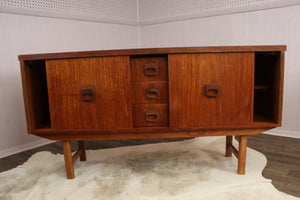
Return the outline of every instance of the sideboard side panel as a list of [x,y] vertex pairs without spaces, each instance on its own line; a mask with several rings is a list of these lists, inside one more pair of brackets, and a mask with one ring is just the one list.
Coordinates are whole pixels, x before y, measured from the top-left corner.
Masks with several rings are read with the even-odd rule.
[[50,118],[48,101],[47,88],[46,78],[45,71],[45,64],[44,60],[38,60],[34,61],[20,61],[21,67],[22,81],[24,100],[28,132],[30,133],[34,130],[47,127],[48,129],[50,126]]
[[275,87],[275,95],[274,100],[275,98],[274,111],[274,118],[275,122],[281,125],[282,121],[282,110],[283,100],[284,74],[284,70],[285,54],[284,52],[280,52],[280,59],[278,59],[276,64],[275,71],[275,79],[274,83]]

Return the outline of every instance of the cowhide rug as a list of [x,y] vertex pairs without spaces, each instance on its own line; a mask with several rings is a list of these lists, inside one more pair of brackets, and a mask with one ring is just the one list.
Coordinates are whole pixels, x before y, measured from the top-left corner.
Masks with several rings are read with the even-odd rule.
[[26,163],[6,172],[0,173],[0,200],[88,200],[92,199],[111,200],[185,200],[219,200],[223,199],[230,200],[234,199],[243,200],[267,200],[300,199],[277,191],[268,179],[263,178],[261,173],[266,164],[265,155],[248,148],[247,153],[246,175],[240,175],[236,174],[237,162],[236,157],[224,157],[225,137],[203,137],[179,142],[143,145],[100,150],[87,150],[87,162],[75,162],[75,178],[69,181],[66,177],[63,155],[57,155],[47,152],[39,152],[32,156]]

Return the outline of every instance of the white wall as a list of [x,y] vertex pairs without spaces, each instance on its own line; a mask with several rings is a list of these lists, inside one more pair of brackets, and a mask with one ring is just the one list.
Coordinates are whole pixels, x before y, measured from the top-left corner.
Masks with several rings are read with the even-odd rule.
[[242,13],[250,11],[271,9],[272,8],[277,8],[300,4],[300,0],[150,0],[138,0],[139,24],[142,25],[147,25],[173,21],[184,20],[203,17],[215,16],[226,15],[224,14]]
[[171,22],[151,25],[145,25],[140,27],[141,48],[160,47],[191,46],[211,46],[244,45],[288,45],[288,50],[286,54],[285,76],[284,89],[283,123],[283,127],[269,131],[269,133],[286,136],[300,138],[300,62],[299,58],[300,52],[300,6],[296,5],[287,7],[242,13],[224,15],[212,17],[208,17],[182,21]]
[[0,133],[1,137],[0,142],[0,158],[13,153],[39,145],[49,141],[33,136],[27,134],[24,106],[22,92],[20,69],[17,55],[22,54],[30,54],[69,51],[96,50],[107,49],[134,48],[138,48],[138,35],[137,26],[120,25],[104,23],[80,21],[20,15],[0,13],[0,95]]
[[69,0],[65,1],[35,0],[0,0],[0,12],[6,13],[19,14],[34,16],[39,16],[55,18],[66,19],[70,19],[101,22],[131,25],[137,25],[137,0],[94,0]]
[[[125,9],[122,15],[121,5],[116,7],[111,16],[102,15],[98,19],[105,22],[111,19],[113,23],[133,24],[133,26],[94,22],[80,21],[0,13],[0,107],[0,157],[42,144],[49,141],[27,134],[26,127],[19,65],[17,55],[22,54],[55,52],[127,48],[150,47],[197,46],[247,45],[288,44],[288,49],[286,57],[283,117],[283,128],[272,130],[270,133],[300,138],[300,99],[300,62],[298,58],[300,46],[300,6],[293,6],[234,14],[230,14],[211,17],[202,17],[216,10],[202,11],[200,5],[195,11],[194,6],[181,10],[174,0],[157,1],[151,1],[151,7],[145,4],[150,2],[146,0],[137,0],[135,5],[134,0],[126,1],[115,0],[105,6],[97,6],[101,9],[109,10],[115,8],[114,3],[124,2],[134,14]],[[2,9],[6,12],[15,12],[15,7],[11,11],[6,4]],[[296,0],[288,0],[289,5],[300,3]],[[172,21],[178,21],[149,25],[144,24]],[[171,10],[162,11],[162,4]],[[64,16],[76,19],[83,16]],[[155,17],[146,9],[153,9]],[[96,19],[91,16],[85,20]],[[141,26],[134,26],[139,22]],[[49,16],[55,17],[51,12]],[[196,18],[188,20],[181,19]],[[224,13],[229,13],[223,9]],[[37,16],[39,11],[35,11]],[[271,2],[276,0],[267,0]],[[279,2],[288,2],[283,0]],[[190,9],[194,9],[189,13]],[[195,2],[199,1],[189,0]]]

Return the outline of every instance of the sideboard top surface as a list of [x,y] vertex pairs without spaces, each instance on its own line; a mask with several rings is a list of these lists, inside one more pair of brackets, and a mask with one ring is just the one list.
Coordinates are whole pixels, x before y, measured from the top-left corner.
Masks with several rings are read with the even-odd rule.
[[89,51],[67,52],[56,53],[36,54],[19,55],[19,61],[32,60],[57,59],[72,58],[79,58],[92,57],[107,56],[134,55],[165,54],[188,53],[207,53],[230,52],[257,52],[280,51],[286,51],[287,48],[286,45],[278,45],[276,46],[272,45],[267,46],[228,46],[212,47],[214,46],[208,47],[184,47],[162,48],[128,49],[109,50]]

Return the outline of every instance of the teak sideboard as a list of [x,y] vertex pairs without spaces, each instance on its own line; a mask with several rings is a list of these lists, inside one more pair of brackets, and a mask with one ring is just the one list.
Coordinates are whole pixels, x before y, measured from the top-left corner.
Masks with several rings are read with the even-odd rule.
[[[226,143],[225,156],[235,155],[238,159],[238,174],[245,174],[247,135],[253,135],[281,125],[284,63],[284,54],[287,46],[233,46],[231,47],[195,47],[138,49],[94,51],[24,55],[19,56],[20,61],[28,132],[44,138],[63,141],[63,147],[67,174],[67,178],[74,178],[73,164],[77,159],[86,160],[84,140],[126,139],[191,137],[206,136],[226,136]],[[73,156],[70,147],[70,140],[78,140],[79,149]],[[237,148],[231,143],[234,135],[239,135],[239,147]]]

